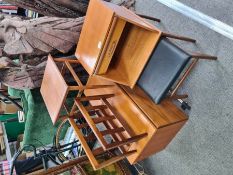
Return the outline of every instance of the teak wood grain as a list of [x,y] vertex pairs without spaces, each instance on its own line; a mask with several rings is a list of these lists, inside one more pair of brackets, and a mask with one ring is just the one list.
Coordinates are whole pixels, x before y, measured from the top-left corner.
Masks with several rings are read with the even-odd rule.
[[188,120],[186,114],[168,99],[163,100],[160,104],[155,104],[150,98],[140,87],[136,86],[132,89],[128,87],[121,85],[120,84],[121,87],[127,94],[135,103],[148,117],[154,124],[157,128],[165,127],[165,126],[182,121]]
[[159,31],[160,30],[153,25],[148,22],[144,19],[139,16],[130,10],[122,6],[119,6],[113,3],[109,3],[109,2],[102,1],[103,4],[110,9],[115,12],[115,16],[116,16],[124,20],[133,24],[142,28],[144,28],[151,31],[155,31],[155,30]]
[[103,148],[97,148],[97,149],[92,151],[89,147],[83,135],[77,126],[74,120],[75,119],[69,119],[69,121],[71,125],[74,129],[74,131],[76,135],[81,143],[83,148],[84,149],[87,156],[94,170],[97,170],[112,164],[121,160],[130,155],[135,153],[136,152],[135,150],[126,152],[126,153],[121,154],[113,157],[108,160],[105,161],[101,163],[99,163],[95,156],[101,153],[104,153],[102,149]]
[[[166,111],[167,105],[171,105],[165,103],[162,107],[154,106],[149,102],[145,102],[151,104],[148,106],[140,104],[142,103],[137,103],[134,98],[127,93],[121,86],[114,83],[106,80],[99,76],[91,76],[88,81],[88,84],[109,84],[115,85],[115,86],[102,89],[101,90],[95,89],[95,91],[91,90],[85,90],[84,93],[86,95],[99,95],[109,93],[115,93],[115,96],[108,99],[108,101],[115,110],[122,116],[121,123],[126,122],[136,135],[145,133],[149,134],[135,143],[128,150],[137,150],[137,152],[127,157],[127,158],[131,164],[135,163],[148,157],[164,149],[170,142],[185,123],[187,121],[187,117],[177,107],[172,105],[173,109],[170,111]],[[137,101],[143,101],[143,98]],[[151,101],[148,97],[146,100]],[[165,120],[161,119],[165,116]],[[123,136],[128,137],[127,134]],[[152,107],[151,111],[148,110]],[[136,98],[142,98],[140,96]]]
[[[136,152],[136,150],[125,151],[120,154],[117,155],[112,157],[111,159],[103,161],[104,162],[99,163],[95,157],[95,154],[96,150],[91,150],[88,144],[87,143],[87,138],[83,136],[82,132],[79,130],[83,127],[89,126],[92,130],[94,134],[90,135],[91,139],[95,134],[95,138],[100,141],[101,147],[97,148],[102,150],[102,152],[109,150],[117,149],[122,146],[125,145],[130,144],[137,141],[147,135],[141,135],[133,137],[131,137],[128,139],[122,140],[118,140],[112,135],[119,134],[126,131],[123,127],[106,127],[106,129],[101,131],[97,128],[95,124],[99,122],[106,122],[114,120],[108,116],[104,113],[107,117],[100,117],[98,113],[93,113],[95,114],[95,118],[92,118],[89,114],[85,107],[82,105],[81,101],[85,101],[91,99],[95,101],[98,99],[99,100],[104,99],[107,97],[113,97],[104,95],[102,96],[95,96],[97,97],[91,96],[91,98],[85,97],[80,97],[75,99],[75,102],[83,117],[87,122],[88,123],[80,124],[76,124],[74,120],[74,118],[69,118],[70,123],[73,128],[85,151],[94,169],[99,169],[104,167],[117,161],[121,160],[127,156],[128,156]],[[104,140],[106,139],[103,137],[107,135],[110,135],[114,137],[114,142],[108,143]],[[106,110],[105,109],[101,107],[102,110]],[[116,120],[116,117],[113,118]],[[97,105],[100,106],[102,105]],[[89,108],[92,109],[94,108]]]
[[104,149],[106,150],[105,144],[106,146],[107,144],[105,140],[102,136],[100,132],[96,126],[90,115],[89,116],[88,112],[81,103],[80,101],[76,100],[75,101],[76,105],[77,105],[79,110],[80,110],[84,117],[87,122],[91,128],[93,132],[96,136],[96,137]]
[[48,57],[47,64],[45,70],[41,88],[40,91],[44,100],[46,106],[48,110],[50,116],[53,123],[55,123],[59,116],[60,110],[61,109],[63,105],[68,92],[69,87],[67,85],[58,68],[50,54]]
[[140,75],[152,52],[160,37],[160,32],[151,32],[134,25],[129,24],[126,28],[119,43],[118,49],[116,47],[116,52],[112,59],[112,62],[105,74],[101,75],[103,77],[110,80],[113,80],[118,83],[129,86],[132,88],[135,84]]
[[[69,91],[77,91],[78,95],[76,96],[81,96],[84,89],[92,89],[106,87],[102,85],[93,85],[89,86],[83,85],[81,81],[78,76],[78,72],[77,75],[71,64],[79,64],[81,63],[77,60],[70,59],[66,58],[55,58],[55,59],[50,55],[49,55],[41,87],[41,94],[43,98],[48,111],[52,121],[54,125],[57,120],[58,120],[61,108],[64,107],[65,111],[66,109],[67,114],[71,114],[67,107],[65,103],[66,98]],[[64,74],[66,70],[70,73],[77,85],[71,86],[67,84],[69,84],[65,79]],[[56,61],[60,63],[64,63],[60,66],[57,66],[55,62]]]
[[161,36],[162,32],[151,24],[131,11],[123,7],[118,6],[114,4],[98,0],[91,0],[88,9],[87,14],[77,47],[76,54],[77,58],[90,75],[96,74],[104,77],[109,80],[132,87],[134,86],[154,48]]
[[[99,130],[96,125],[96,120],[105,118],[106,120],[104,121],[108,122],[113,120],[110,116],[114,116],[114,120],[119,121],[120,116],[118,112],[114,109],[108,101],[107,99],[114,97],[114,95],[112,94],[107,94],[107,95],[87,96],[79,97],[75,99],[75,102],[78,108],[89,125],[102,147],[105,151],[111,149],[125,145],[136,141],[146,136],[148,134],[144,133],[139,135],[135,135],[133,134],[131,129],[129,129],[129,126],[126,126],[126,123],[121,123],[121,126],[116,127],[99,131]],[[94,113],[94,118],[92,117],[86,109],[81,102],[86,101],[90,103],[88,104],[92,104],[92,101],[97,101],[97,100],[107,107],[106,109],[100,108],[102,109],[96,109],[96,112],[97,111],[101,110],[103,114],[108,117],[99,116],[99,113]],[[108,135],[119,134],[123,132],[127,132],[129,136],[130,137],[126,139],[124,138],[120,140],[122,141],[115,141],[111,143],[107,143],[107,142],[103,136]],[[95,107],[99,106],[103,106],[101,105],[98,105]],[[109,111],[105,113],[104,111]]]
[[89,4],[87,12],[79,40],[76,52],[76,54],[75,54],[77,58],[81,63],[87,72],[91,75],[94,71],[101,52],[109,31],[110,29],[111,24],[113,20],[114,12],[103,4],[101,1],[97,0],[91,0]]
[[120,37],[122,33],[126,23],[127,22],[123,20],[118,18],[114,17],[113,24],[111,27],[108,38],[107,37],[106,43],[103,49],[103,51],[100,56],[100,60],[98,61],[102,64],[98,64],[96,68],[97,74],[102,74],[106,73],[107,70],[118,43],[120,39]]

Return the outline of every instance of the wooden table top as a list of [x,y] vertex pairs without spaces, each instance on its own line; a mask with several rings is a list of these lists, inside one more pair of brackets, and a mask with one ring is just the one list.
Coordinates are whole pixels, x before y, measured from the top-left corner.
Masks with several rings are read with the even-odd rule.
[[60,111],[63,105],[67,95],[68,91],[68,86],[65,81],[60,72],[56,64],[51,56],[49,54],[47,64],[45,70],[43,79],[40,91],[44,100],[45,104],[47,108],[53,124],[55,124],[59,116]]

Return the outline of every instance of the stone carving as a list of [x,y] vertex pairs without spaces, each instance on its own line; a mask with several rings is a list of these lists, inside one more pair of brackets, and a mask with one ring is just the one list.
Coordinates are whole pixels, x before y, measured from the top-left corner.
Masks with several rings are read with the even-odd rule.
[[77,18],[67,18],[49,17],[45,17],[28,20],[23,20],[19,18],[15,17],[6,16],[6,17],[2,15],[0,18],[0,40],[4,42],[4,46],[3,51],[8,55],[26,54],[33,55],[41,55],[56,51],[56,50],[61,52],[66,53],[77,43],[82,26],[84,18],[83,17]]
[[[79,37],[84,19],[83,17],[77,18],[67,18],[49,17],[45,17],[34,19],[28,20],[24,20],[17,17],[5,16],[0,16],[0,40],[3,41],[0,56],[2,56],[0,59],[0,81],[6,85],[19,89],[29,89],[39,87],[42,79],[46,61],[46,56],[50,53],[66,53],[75,47]],[[19,58],[18,63],[14,62],[14,58]]]

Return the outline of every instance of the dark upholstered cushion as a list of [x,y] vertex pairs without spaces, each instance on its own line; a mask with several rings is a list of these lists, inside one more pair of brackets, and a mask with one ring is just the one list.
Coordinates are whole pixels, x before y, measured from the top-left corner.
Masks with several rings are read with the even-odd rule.
[[172,43],[167,39],[161,39],[159,43],[153,52],[150,59],[144,69],[137,83],[154,101],[154,102],[158,104],[166,95],[179,76],[182,71],[185,67],[189,60],[190,60],[191,56]]

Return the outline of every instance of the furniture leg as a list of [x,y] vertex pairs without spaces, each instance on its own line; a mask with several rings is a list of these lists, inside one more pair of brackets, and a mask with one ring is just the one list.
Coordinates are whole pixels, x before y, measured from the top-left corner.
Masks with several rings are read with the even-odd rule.
[[179,95],[175,94],[167,98],[174,100],[177,99],[181,99],[188,98],[188,95],[186,94]]
[[169,33],[165,32],[162,32],[162,36],[172,38],[179,40],[181,40],[195,43],[196,41],[196,40],[191,38],[182,36]]
[[64,62],[67,67],[75,80],[79,86],[83,86],[82,82],[81,81],[78,77],[71,65],[68,61],[66,61]]
[[79,60],[75,59],[71,59],[67,58],[68,59],[64,58],[54,58],[54,61],[57,62],[63,62],[76,63],[76,64],[80,63]]
[[204,59],[213,60],[217,60],[217,57],[216,56],[212,56],[210,55],[197,53],[193,53],[191,56],[193,57],[191,58],[200,59]]
[[195,61],[194,59],[188,68],[185,72],[181,79],[179,81],[173,91],[171,92],[171,96],[175,95],[178,89],[184,81],[186,77],[190,74],[191,71],[198,61],[198,59],[195,59]]
[[157,18],[145,15],[137,13],[136,12],[137,15],[143,18],[151,20],[158,22],[161,22],[161,20]]
[[75,91],[79,90],[82,91],[86,89],[97,89],[102,88],[113,87],[113,85],[90,85],[86,86],[69,86],[68,89],[70,91]]

